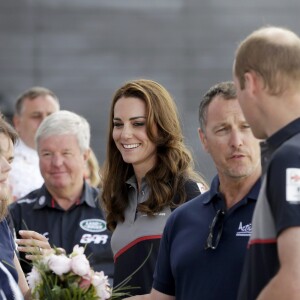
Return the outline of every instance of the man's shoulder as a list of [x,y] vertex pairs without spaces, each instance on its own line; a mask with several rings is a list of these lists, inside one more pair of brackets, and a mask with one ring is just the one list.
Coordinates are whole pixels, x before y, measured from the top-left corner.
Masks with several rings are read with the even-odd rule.
[[167,220],[165,228],[166,235],[171,234],[171,235],[185,227],[190,226],[194,221],[202,218],[203,214],[205,214],[205,204],[210,196],[208,192],[203,193],[205,194],[201,194],[177,208],[173,211]]
[[91,186],[87,183],[85,183],[85,187],[83,195],[84,199],[84,201],[90,204],[94,205],[99,206],[100,193],[101,193],[99,189],[95,187]]
[[89,189],[88,187],[88,193],[94,197],[99,197],[99,196],[101,192],[99,189],[100,188],[98,188],[88,185]]
[[41,189],[38,189],[31,192],[19,199],[15,201],[9,205],[9,208],[12,209],[15,207],[20,206],[33,206],[34,204],[41,195]]
[[286,151],[288,149],[296,149],[300,150],[300,132],[298,133],[287,140],[283,143],[282,144],[282,145],[277,149],[281,151]]
[[275,150],[270,160],[269,164],[274,166],[274,164],[281,166],[289,165],[293,165],[294,163],[299,166],[300,164],[300,134],[298,134],[286,141],[279,147]]
[[207,191],[204,193],[199,195],[187,202],[186,202],[177,208],[172,213],[170,217],[172,216],[174,217],[188,214],[191,211],[195,210],[199,210],[204,204],[204,202],[208,200],[210,196],[209,192]]

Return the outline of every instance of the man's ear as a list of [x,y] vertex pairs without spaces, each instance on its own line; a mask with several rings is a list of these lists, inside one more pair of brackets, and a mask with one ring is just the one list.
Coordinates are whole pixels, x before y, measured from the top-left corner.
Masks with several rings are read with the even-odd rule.
[[245,88],[250,95],[254,95],[257,94],[258,90],[261,86],[261,78],[257,73],[253,71],[249,71],[244,74],[245,84]]
[[20,125],[20,116],[16,115],[14,115],[12,120],[13,122],[13,124],[17,132],[18,132]]
[[198,128],[198,132],[199,138],[201,142],[203,148],[208,154],[209,152],[207,144],[207,139],[205,134],[201,128]]
[[84,160],[85,161],[87,161],[89,159],[90,153],[91,152],[90,148],[86,150],[85,150],[83,154]]

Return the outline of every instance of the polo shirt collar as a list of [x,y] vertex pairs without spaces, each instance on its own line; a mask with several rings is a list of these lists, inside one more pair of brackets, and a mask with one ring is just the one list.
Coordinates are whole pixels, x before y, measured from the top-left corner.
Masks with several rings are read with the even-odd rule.
[[[203,204],[207,204],[211,203],[215,199],[219,198],[220,200],[221,195],[219,191],[219,186],[220,184],[218,175],[216,175],[213,179],[211,183],[210,190],[207,192],[208,196],[205,200],[204,198]],[[247,203],[248,199],[256,201],[257,200],[261,184],[261,180],[260,177],[252,187],[246,196],[238,202],[241,204]]]
[[127,181],[126,179],[126,184],[128,184],[128,185],[136,187],[137,185],[136,179],[135,175],[132,175]]
[[[126,184],[132,187],[133,187],[137,190],[138,190],[136,177],[137,176],[133,175],[126,181]],[[141,189],[142,190],[148,189],[147,188],[148,186],[146,181],[144,176],[144,178],[142,178]]]
[[208,204],[210,202],[216,197],[219,195],[219,190],[218,192],[219,186],[220,184],[218,175],[216,175],[212,180],[210,187],[210,188],[207,192],[208,197],[203,201],[204,204]]
[[37,199],[33,207],[33,209],[41,209],[45,207],[51,207],[51,201],[52,197],[46,187],[44,183],[41,188],[38,190],[36,198],[38,198]]
[[[37,200],[34,205],[34,209],[41,209],[47,206],[48,207],[52,208],[52,196],[47,189],[44,183],[43,185],[38,193],[37,198]],[[94,194],[92,190],[93,188],[85,181],[84,180],[83,191],[81,195],[79,205],[85,203],[89,206],[94,208],[96,207],[96,203],[94,198]]]
[[263,146],[266,145],[271,148],[276,149],[284,142],[300,132],[300,118],[297,118],[279,130],[269,137],[266,141],[261,143]]
[[264,141],[260,143],[261,151],[261,153],[262,173],[265,174],[269,162],[272,155],[275,150],[279,147],[286,141],[292,137],[300,132],[300,118],[297,118],[276,132],[267,139]]
[[93,189],[85,180],[84,183],[83,192],[81,196],[80,203],[81,204],[85,202],[88,205],[94,208],[96,208],[96,202],[94,196]]

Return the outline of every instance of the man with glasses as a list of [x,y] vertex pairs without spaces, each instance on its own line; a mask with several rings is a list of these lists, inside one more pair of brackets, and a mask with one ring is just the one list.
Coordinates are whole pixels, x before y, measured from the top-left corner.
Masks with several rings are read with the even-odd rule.
[[136,296],[129,299],[173,300],[194,299],[232,300],[236,298],[241,273],[248,240],[251,232],[251,221],[253,212],[260,186],[260,177],[261,171],[259,141],[255,139],[244,117],[238,102],[233,82],[223,82],[212,87],[204,96],[199,109],[199,119],[200,123],[199,134],[204,149],[211,155],[218,173],[212,181],[210,190],[176,209],[168,219],[162,239],[154,277],[153,289],[149,295]]

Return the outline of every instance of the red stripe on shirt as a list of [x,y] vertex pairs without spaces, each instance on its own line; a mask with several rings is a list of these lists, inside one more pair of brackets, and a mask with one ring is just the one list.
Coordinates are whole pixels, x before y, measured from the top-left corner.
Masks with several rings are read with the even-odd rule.
[[248,248],[253,245],[256,244],[272,244],[277,242],[277,240],[273,238],[271,239],[256,239],[250,240],[248,244]]
[[146,240],[159,239],[161,239],[162,235],[153,235],[149,236],[146,236],[138,238],[130,243],[126,246],[122,248],[122,249],[118,251],[114,257],[114,261],[116,261],[117,258],[129,249],[138,243]]

